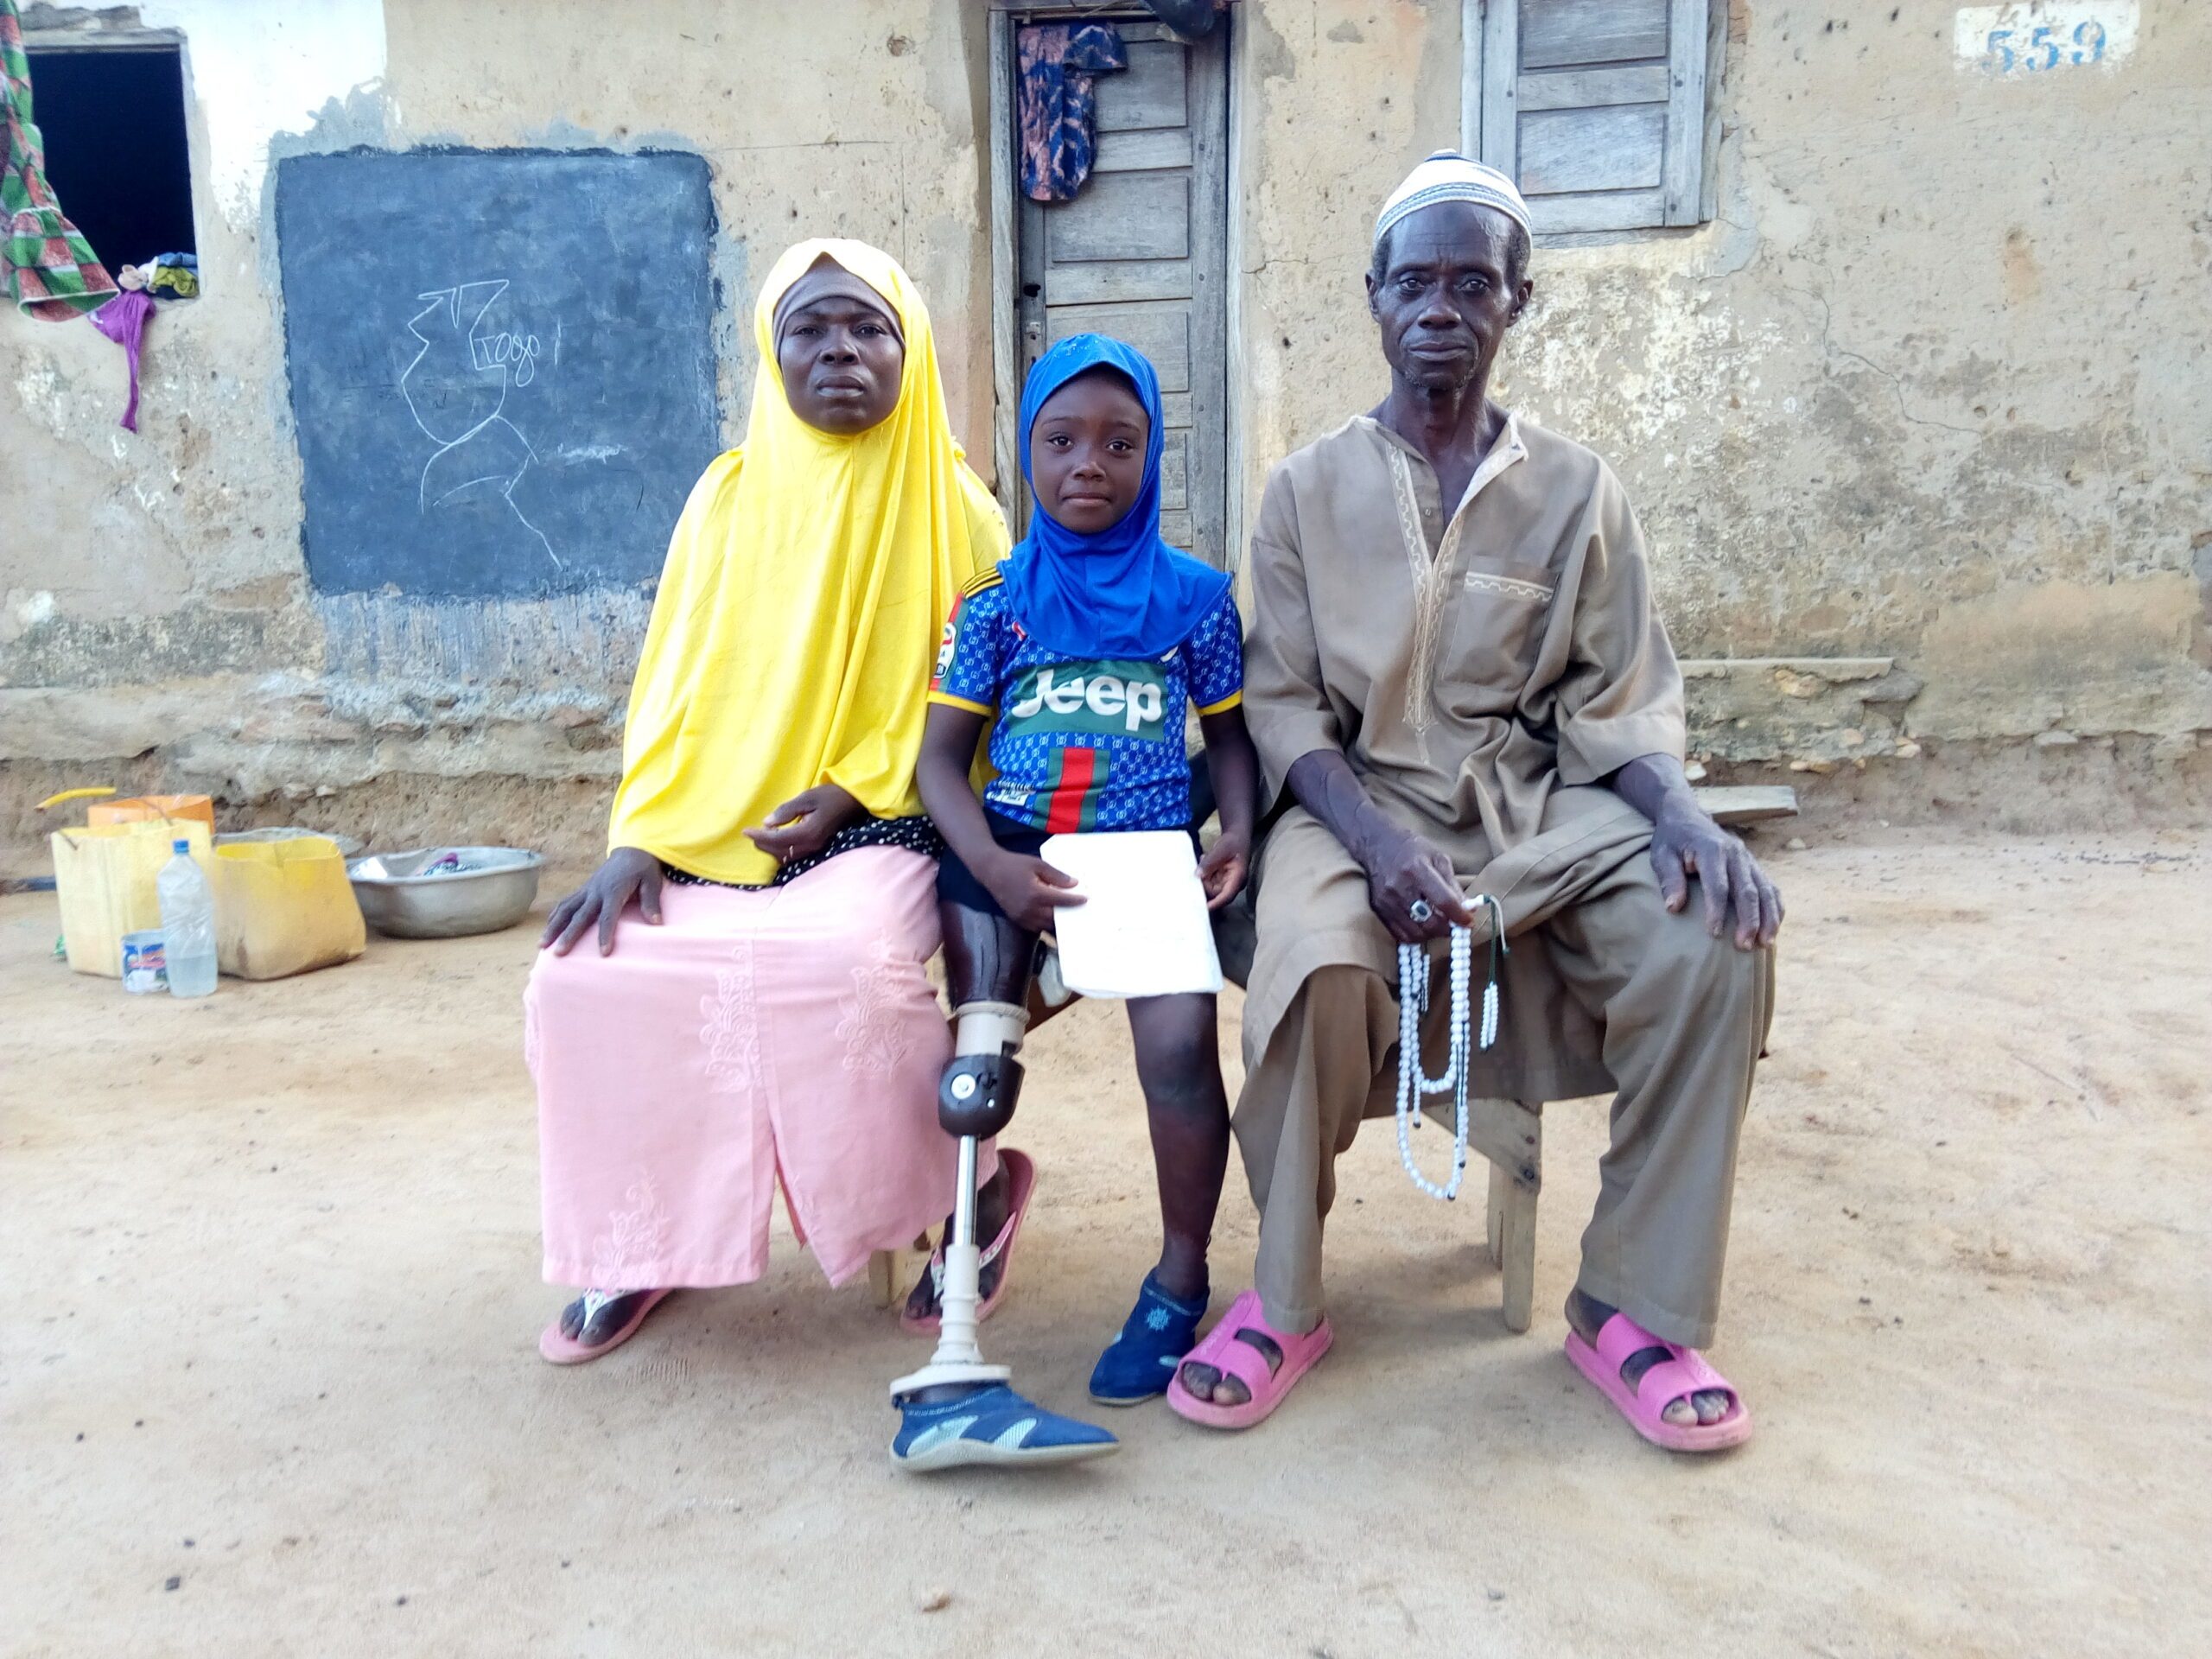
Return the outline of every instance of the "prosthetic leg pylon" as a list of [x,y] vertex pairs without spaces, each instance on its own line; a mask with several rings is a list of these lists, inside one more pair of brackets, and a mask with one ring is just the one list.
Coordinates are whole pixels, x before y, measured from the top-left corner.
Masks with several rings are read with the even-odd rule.
[[1027,1027],[1027,995],[1036,944],[1004,918],[947,910],[947,965],[956,1002],[955,1052],[941,1079],[938,1103],[940,1125],[958,1140],[957,1182],[940,1293],[941,1325],[938,1347],[929,1364],[891,1383],[891,1395],[905,1419],[892,1454],[905,1467],[932,1469],[977,1463],[1064,1463],[1103,1455],[1119,1448],[1114,1435],[1035,1407],[1007,1387],[1011,1370],[984,1361],[978,1340],[981,1252],[976,1235],[977,1173],[980,1142],[1003,1131],[1014,1115],[1024,1072],[1017,1056]]
[[1005,1382],[1011,1375],[1008,1367],[984,1363],[978,1343],[981,1255],[976,1225],[980,1141],[1001,1132],[1011,1120],[1024,1072],[1016,1055],[1027,1026],[1027,1009],[1009,1003],[982,1002],[966,1004],[956,1013],[956,1051],[941,1080],[938,1107],[941,1124],[958,1139],[958,1168],[950,1236],[945,1242],[939,1343],[929,1365],[892,1383],[894,1398],[938,1385]]

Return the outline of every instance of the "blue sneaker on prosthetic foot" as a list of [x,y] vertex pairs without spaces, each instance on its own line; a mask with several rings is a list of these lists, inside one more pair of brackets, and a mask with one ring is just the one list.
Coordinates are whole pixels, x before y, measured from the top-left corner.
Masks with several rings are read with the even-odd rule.
[[918,1471],[973,1465],[1052,1465],[1075,1462],[1105,1455],[1118,1449],[1118,1439],[1109,1432],[1043,1409],[1001,1382],[951,1400],[924,1403],[901,1399],[896,1402],[903,1421],[891,1447],[893,1461]]
[[1090,1379],[1090,1392],[1095,1402],[1109,1405],[1128,1407],[1165,1394],[1179,1363],[1196,1343],[1198,1325],[1206,1311],[1208,1298],[1203,1295],[1193,1304],[1171,1298],[1160,1288],[1155,1274],[1147,1274],[1135,1306],[1118,1337],[1102,1354]]

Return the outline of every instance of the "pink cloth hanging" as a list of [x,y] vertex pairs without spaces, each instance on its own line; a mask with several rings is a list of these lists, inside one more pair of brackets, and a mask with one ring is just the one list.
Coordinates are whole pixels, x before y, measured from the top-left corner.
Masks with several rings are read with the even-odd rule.
[[155,308],[153,300],[143,291],[123,291],[90,315],[92,323],[99,331],[124,347],[129,365],[129,398],[119,424],[128,430],[137,432],[142,346],[146,320]]

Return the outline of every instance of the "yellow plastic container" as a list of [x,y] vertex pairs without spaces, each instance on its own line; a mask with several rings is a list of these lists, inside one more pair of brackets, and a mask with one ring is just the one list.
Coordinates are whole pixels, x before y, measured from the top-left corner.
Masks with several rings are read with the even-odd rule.
[[211,874],[217,922],[218,961],[221,973],[251,980],[276,979],[352,960],[365,950],[365,929],[338,845],[327,838],[312,836],[217,846]]
[[211,838],[208,826],[194,818],[92,825],[56,831],[50,838],[67,960],[72,971],[121,978],[122,937],[129,931],[161,927],[156,879],[172,855],[173,841],[185,839],[203,871],[210,869]]
[[141,821],[190,819],[199,821],[213,832],[214,817],[211,798],[203,794],[156,795],[101,801],[86,808],[86,822],[90,826]]

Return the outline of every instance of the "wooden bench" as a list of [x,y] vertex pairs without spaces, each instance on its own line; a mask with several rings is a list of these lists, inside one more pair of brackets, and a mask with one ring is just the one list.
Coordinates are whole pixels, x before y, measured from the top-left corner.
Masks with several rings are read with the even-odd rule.
[[[1501,1097],[1470,1099],[1469,1145],[1491,1164],[1486,1196],[1486,1239],[1491,1260],[1501,1274],[1503,1323],[1514,1333],[1525,1333],[1532,1325],[1538,1198],[1541,1184],[1541,1103]],[[1795,790],[1778,786],[1721,787],[1696,790],[1700,804],[1723,824],[1732,827],[1796,816]],[[1249,904],[1238,903],[1215,918],[1216,941],[1224,977],[1241,988],[1246,985],[1256,942],[1254,918]],[[887,1306],[903,1295],[906,1280],[897,1252],[878,1252],[870,1262],[870,1281],[879,1306]],[[1426,1116],[1451,1128],[1449,1107],[1424,1107]],[[927,1252],[927,1239],[918,1240],[913,1249]]]

